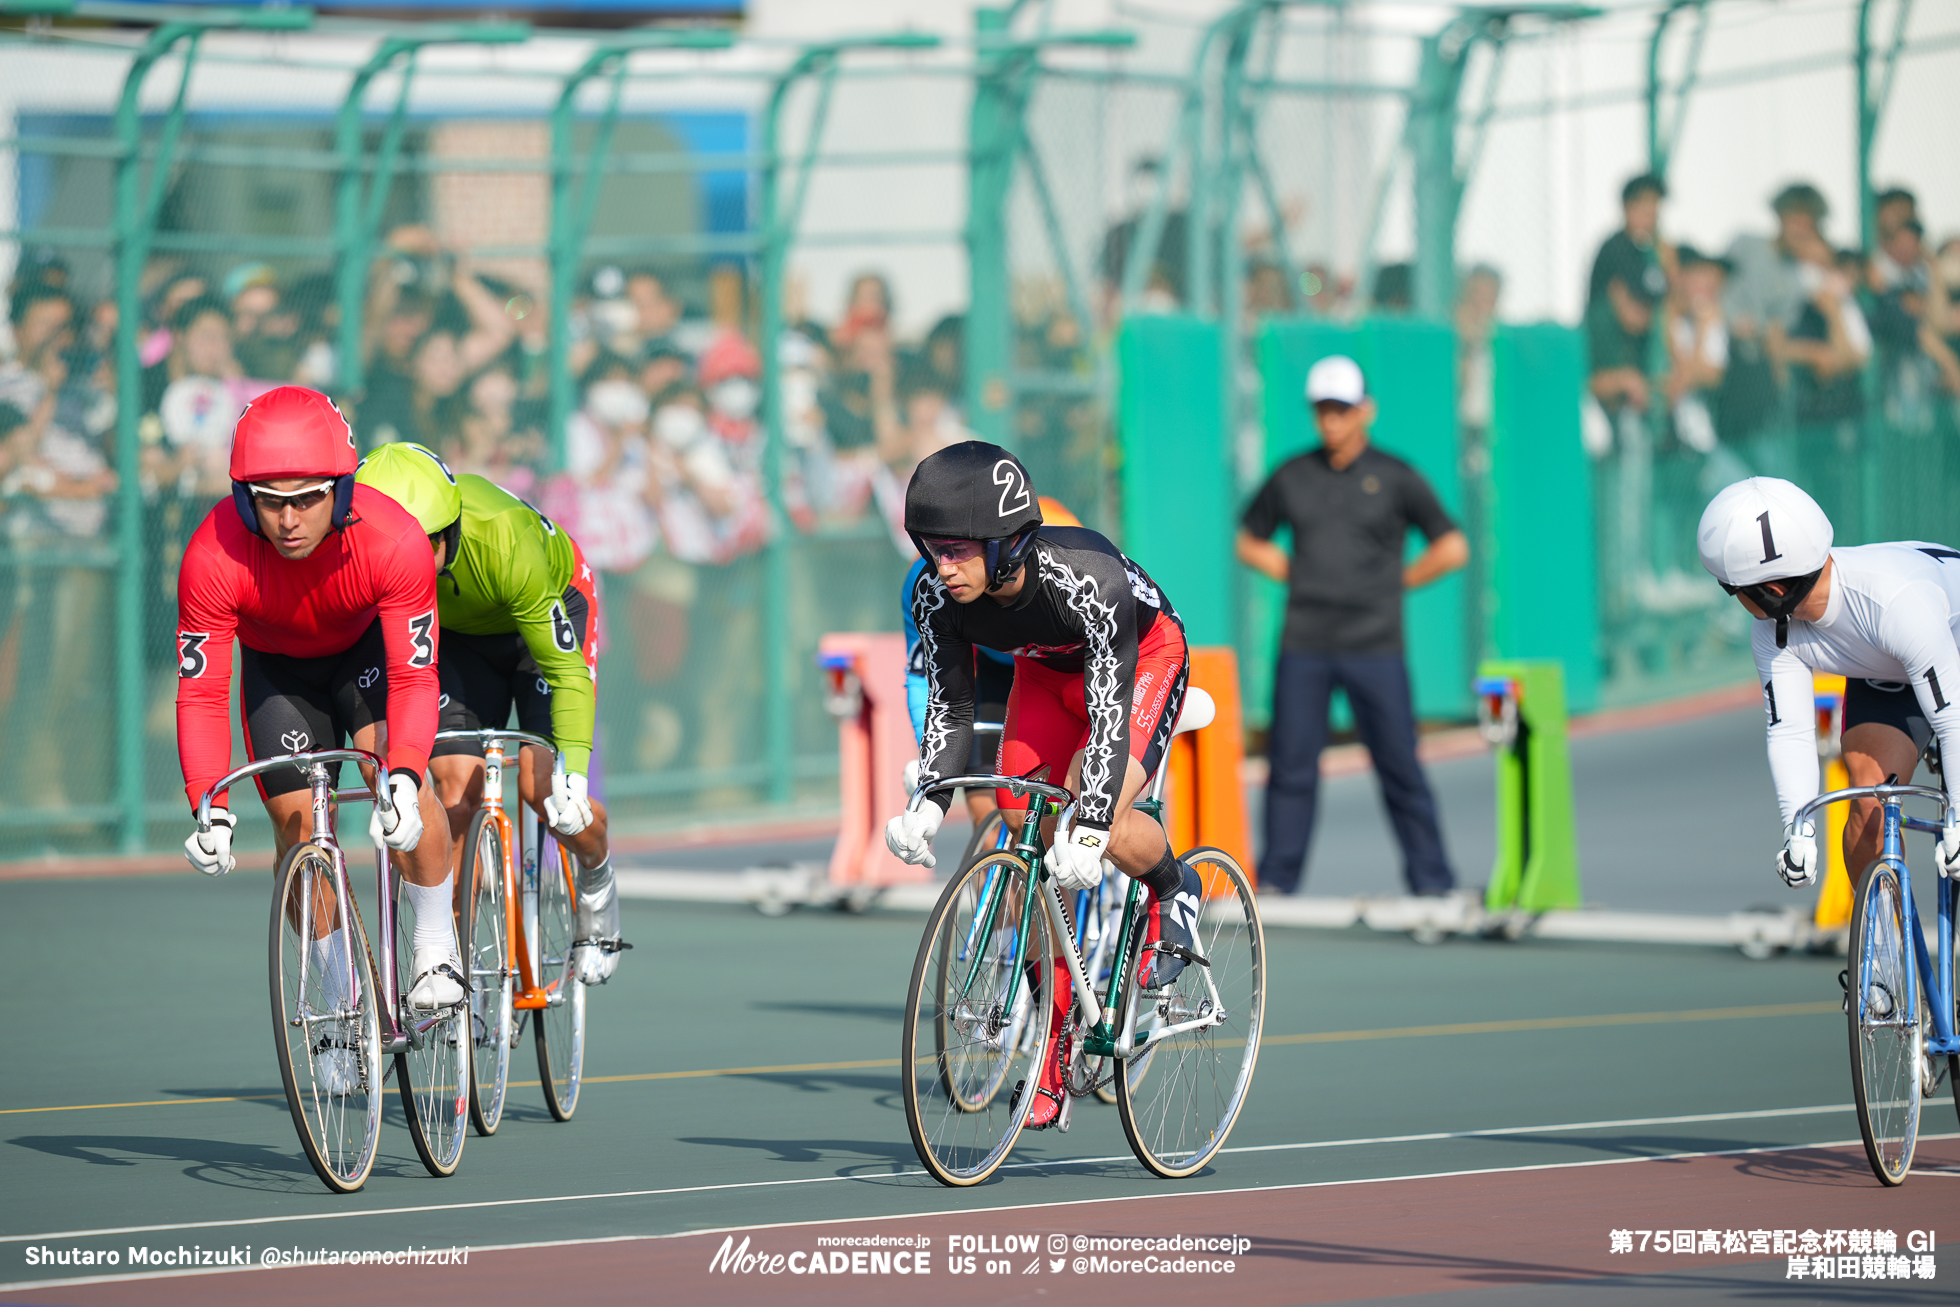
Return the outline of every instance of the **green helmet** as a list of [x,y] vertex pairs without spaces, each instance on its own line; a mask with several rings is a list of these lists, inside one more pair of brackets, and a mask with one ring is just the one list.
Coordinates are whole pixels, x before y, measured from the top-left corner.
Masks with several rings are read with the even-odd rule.
[[358,483],[368,485],[392,498],[416,518],[427,535],[439,535],[461,518],[462,494],[455,475],[438,455],[417,442],[398,442],[381,446],[361,461],[354,477]]

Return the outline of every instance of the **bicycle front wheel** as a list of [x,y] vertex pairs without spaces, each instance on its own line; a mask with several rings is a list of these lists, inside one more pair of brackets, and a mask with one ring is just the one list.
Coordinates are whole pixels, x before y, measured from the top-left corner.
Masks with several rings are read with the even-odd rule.
[[377,993],[369,967],[367,939],[350,901],[343,912],[331,852],[309,842],[289,848],[276,873],[269,932],[269,983],[276,1055],[290,1111],[306,1158],[329,1190],[346,1194],[363,1188],[378,1148],[383,1096]]
[[[468,1133],[471,1086],[471,1007],[468,993],[458,1003],[432,1011],[411,1008],[406,997],[412,984],[413,908],[401,890],[399,872],[389,877],[395,892],[396,950],[402,1024],[410,1033],[410,1047],[396,1055],[395,1072],[411,1140],[427,1171],[442,1178],[454,1174]],[[460,921],[452,920],[458,941],[471,938],[470,910],[474,900],[463,898]]]
[[1846,1004],[1855,1105],[1868,1160],[1881,1185],[1901,1184],[1909,1172],[1916,1143],[1920,1104],[1920,1067],[1923,1055],[1923,1034],[1918,1017],[1918,994],[1899,873],[1895,865],[1881,861],[1871,866],[1855,895],[1850,942],[1851,984]]
[[976,823],[965,848],[959,866],[964,869],[974,864],[979,859],[1006,846],[1002,835],[1006,829],[1003,815],[997,807],[991,810]]
[[1253,890],[1243,870],[1227,852],[1202,846],[1182,858],[1206,879],[1208,895],[1196,938],[1196,952],[1209,964],[1190,963],[1170,986],[1154,992],[1139,988],[1140,961],[1133,959],[1126,968],[1122,1020],[1135,1034],[1137,1046],[1115,1078],[1119,1116],[1134,1153],[1147,1169],[1169,1179],[1198,1173],[1220,1151],[1242,1109],[1256,1065],[1264,1008],[1264,955],[1262,927]]
[[508,878],[502,828],[485,808],[475,815],[465,837],[463,867],[468,878],[469,918],[470,922],[468,972],[473,991],[470,997],[471,1013],[472,1071],[470,1110],[473,1127],[480,1136],[496,1133],[506,1098],[511,1050],[516,1037],[513,972],[511,966]]
[[[1012,853],[987,854],[952,878],[932,911],[912,970],[902,1035],[902,1079],[907,1124],[922,1164],[943,1185],[975,1185],[992,1175],[1008,1155],[1031,1109],[1052,1015],[1053,947],[1049,922],[1037,900],[1027,912],[1033,885],[1027,865]],[[999,1089],[1016,1077],[1021,1091],[1003,1102]]]
[[563,847],[547,838],[540,848],[538,911],[539,986],[547,993],[547,1006],[533,1020],[539,1070],[547,1106],[555,1120],[570,1121],[577,1105],[581,1084],[585,1033],[586,987],[578,981],[571,959],[576,922],[576,889],[572,859]]

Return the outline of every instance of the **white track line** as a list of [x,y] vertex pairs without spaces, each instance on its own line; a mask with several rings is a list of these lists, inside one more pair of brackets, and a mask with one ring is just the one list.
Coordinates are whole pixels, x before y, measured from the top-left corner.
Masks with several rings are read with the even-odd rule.
[[[861,1176],[832,1176],[576,1195],[546,1196],[430,1205],[309,1213],[241,1219],[102,1228],[0,1237],[0,1244],[168,1232],[196,1229],[232,1228],[413,1213],[634,1198],[838,1182],[884,1183],[894,1179],[925,1175],[924,1170]],[[1854,1110],[1848,1104],[1739,1112],[1544,1125],[1231,1148],[1222,1151],[1229,1154],[1286,1150],[1343,1147],[1462,1138],[1523,1135],[1622,1127],[1805,1116]],[[1132,1154],[1118,1156],[1010,1163],[1000,1169],[1047,1169],[1128,1161]]]
[[[951,1217],[1178,1197],[1199,1198],[1216,1195],[1271,1192],[1620,1165],[1651,1161],[1677,1161],[1705,1157],[1725,1157],[1862,1146],[1860,1138],[1825,1142],[1517,1166],[1209,1190],[1160,1190],[1148,1193],[926,1212],[908,1212],[871,1216],[831,1218],[705,1228],[657,1235],[628,1235],[469,1247],[473,1253],[661,1240],[777,1229]],[[188,1269],[155,1273],[0,1283],[0,1293],[29,1292],[52,1288],[264,1270],[296,1270],[304,1267],[248,1267],[207,1270]],[[1922,1143],[1960,1138],[1960,1132],[1919,1136]],[[401,1211],[439,1210],[443,1208],[416,1208]],[[1944,1168],[1926,1174],[1950,1174]],[[452,1206],[484,1206],[493,1204],[464,1204]]]

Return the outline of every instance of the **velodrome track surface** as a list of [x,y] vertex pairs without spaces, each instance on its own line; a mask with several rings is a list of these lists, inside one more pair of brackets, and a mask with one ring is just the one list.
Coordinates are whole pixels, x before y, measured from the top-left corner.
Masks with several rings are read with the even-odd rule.
[[[639,946],[593,1003],[585,1095],[573,1123],[552,1124],[534,1085],[519,1086],[499,1135],[470,1141],[455,1178],[427,1177],[391,1104],[374,1177],[358,1196],[326,1195],[299,1154],[271,1055],[264,991],[264,874],[208,882],[194,876],[0,881],[0,974],[22,998],[0,1017],[0,1303],[325,1302],[583,1296],[681,1302],[1120,1301],[1166,1292],[1252,1304],[1373,1300],[1460,1304],[1954,1301],[1960,1243],[1931,1280],[1791,1284],[1783,1257],[1609,1253],[1612,1229],[1886,1229],[1960,1240],[1960,1123],[1949,1095],[1927,1104],[1919,1167],[1902,1190],[1880,1191],[1857,1148],[1834,958],[1791,956],[1760,964],[1714,949],[1459,941],[1434,949],[1367,932],[1268,931],[1270,1004],[1257,1080],[1228,1152],[1205,1175],[1177,1184],[1148,1179],[1130,1155],[1113,1110],[1083,1103],[1070,1134],[1025,1135],[1010,1168],[975,1190],[946,1191],[918,1173],[896,1091],[898,1021],[920,916],[805,912],[767,920],[740,906],[626,903],[626,932]],[[1708,910],[1779,900],[1767,870],[1760,717],[1750,711],[1604,740],[1579,766],[1589,891],[1627,907],[1627,866],[1708,891]],[[72,1283],[127,1274],[130,1248],[226,1250],[472,1248],[468,1266],[288,1269]],[[930,1275],[741,1276],[709,1269],[728,1232],[760,1252],[812,1251],[820,1238],[924,1237]],[[1074,1237],[1181,1235],[1249,1238],[1231,1273],[1148,1276],[1074,1269]],[[1393,877],[1342,817],[1338,782],[1315,876]],[[1436,768],[1458,859],[1473,868],[1470,823],[1475,760]],[[37,1249],[119,1251],[117,1268],[28,1265]],[[954,1239],[981,1239],[974,1275],[953,1274]],[[1046,1253],[1053,1235],[1071,1243],[1059,1271]],[[1609,806],[1588,809],[1600,784],[1618,786]],[[1351,784],[1352,804],[1373,806],[1365,778]]]

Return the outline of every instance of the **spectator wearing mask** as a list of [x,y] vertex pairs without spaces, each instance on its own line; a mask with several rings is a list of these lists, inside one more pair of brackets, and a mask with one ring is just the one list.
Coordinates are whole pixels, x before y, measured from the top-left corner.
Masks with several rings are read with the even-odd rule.
[[1610,416],[1645,413],[1650,403],[1649,345],[1658,308],[1667,293],[1672,252],[1659,238],[1659,207],[1666,194],[1665,183],[1652,174],[1632,178],[1622,189],[1623,228],[1605,241],[1591,266],[1586,314],[1591,394]]
[[530,498],[537,490],[537,465],[543,454],[541,435],[531,423],[520,421],[536,406],[520,399],[520,386],[510,366],[496,361],[472,378],[462,394],[462,407],[452,440],[441,451],[454,471],[479,475],[519,498]]
[[1664,337],[1669,358],[1664,388],[1677,441],[1700,454],[1712,453],[1718,443],[1712,403],[1721,386],[1728,364],[1730,339],[1721,303],[1728,269],[1727,262],[1685,244],[1677,249],[1677,279],[1663,310]]

